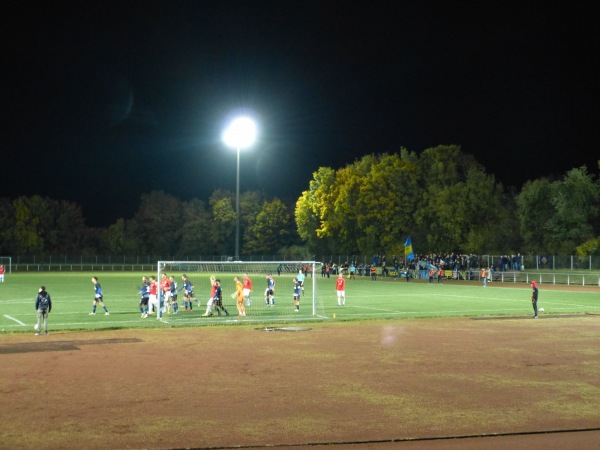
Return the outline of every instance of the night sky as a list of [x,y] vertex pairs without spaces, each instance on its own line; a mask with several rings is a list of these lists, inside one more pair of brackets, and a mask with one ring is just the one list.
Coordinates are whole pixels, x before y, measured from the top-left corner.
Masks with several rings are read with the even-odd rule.
[[1,198],[36,194],[80,203],[89,226],[107,226],[120,217],[133,218],[142,193],[160,189],[185,201],[195,197],[205,200],[215,188],[235,190],[235,151],[224,146],[220,136],[229,119],[238,113],[250,114],[258,121],[259,141],[241,155],[241,190],[259,190],[293,203],[307,187],[313,173],[320,165],[338,169],[370,153],[394,152],[403,147],[416,152],[439,145],[459,145],[505,185],[519,188],[528,179],[564,174],[568,169],[585,164],[597,174],[599,132],[597,59],[600,50],[595,11],[572,2],[555,9],[511,3],[412,2],[256,1],[87,2],[13,2],[2,17],[2,80]]

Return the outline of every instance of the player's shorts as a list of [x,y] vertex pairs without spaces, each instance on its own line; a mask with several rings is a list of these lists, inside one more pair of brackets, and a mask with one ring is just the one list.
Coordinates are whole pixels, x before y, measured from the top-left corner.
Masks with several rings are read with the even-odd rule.
[[163,291],[164,299],[164,300],[169,301],[171,297],[171,292],[169,291]]
[[140,304],[143,305],[148,305],[149,301],[149,297],[142,297],[140,300]]
[[339,291],[341,290],[337,290],[337,297],[345,297],[345,290]]
[[222,299],[214,299],[213,304],[215,306],[221,308],[223,308]]
[[171,293],[171,301],[173,302],[177,302],[177,300],[178,294],[176,293]]
[[149,299],[149,303],[154,305],[158,305],[158,299],[157,295],[153,294],[150,294]]
[[300,294],[294,293],[293,300],[295,301],[299,301],[300,297]]
[[193,295],[193,291],[184,291],[184,298],[192,298],[194,294]]
[[103,302],[103,297],[102,295],[100,296],[95,296],[94,301],[99,302]]
[[273,290],[271,289],[266,289],[265,294],[265,296],[273,296],[274,294]]
[[251,290],[247,288],[245,288],[244,287],[243,292],[244,297],[249,297],[250,295]]

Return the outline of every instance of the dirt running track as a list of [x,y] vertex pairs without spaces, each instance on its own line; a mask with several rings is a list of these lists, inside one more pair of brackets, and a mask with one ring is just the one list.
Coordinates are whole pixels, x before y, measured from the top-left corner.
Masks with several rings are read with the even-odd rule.
[[0,449],[198,448],[267,447],[302,448],[332,443],[336,449],[512,449],[519,448],[571,449],[600,449],[600,316],[554,317],[477,320],[465,319],[413,320],[318,324],[303,332],[259,331],[250,326],[50,334],[46,336],[0,335]]

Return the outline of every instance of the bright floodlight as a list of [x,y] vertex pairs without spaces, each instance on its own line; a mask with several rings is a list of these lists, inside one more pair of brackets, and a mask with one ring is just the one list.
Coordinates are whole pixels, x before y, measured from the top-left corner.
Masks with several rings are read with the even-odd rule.
[[234,120],[224,132],[222,137],[225,144],[230,147],[238,149],[248,147],[255,141],[256,133],[256,127],[254,121],[247,117],[241,117]]

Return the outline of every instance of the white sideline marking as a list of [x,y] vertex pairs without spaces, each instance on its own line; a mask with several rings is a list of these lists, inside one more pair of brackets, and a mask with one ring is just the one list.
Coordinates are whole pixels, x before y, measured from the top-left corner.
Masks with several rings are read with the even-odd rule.
[[8,315],[4,315],[6,318],[14,321],[18,323],[19,325],[23,326],[27,325],[26,324],[13,317]]

